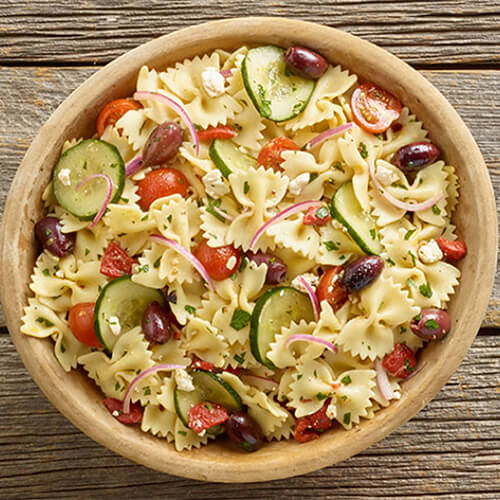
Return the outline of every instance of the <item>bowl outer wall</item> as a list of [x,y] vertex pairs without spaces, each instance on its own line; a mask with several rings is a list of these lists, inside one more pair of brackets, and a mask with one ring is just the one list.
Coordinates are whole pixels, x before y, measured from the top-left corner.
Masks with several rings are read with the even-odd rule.
[[[70,421],[97,442],[130,459],[159,471],[200,480],[224,482],[255,482],[283,478],[305,473],[336,463],[358,453],[405,423],[433,398],[456,370],[476,335],[487,307],[495,275],[497,244],[497,219],[493,191],[486,167],[479,150],[466,126],[449,103],[422,75],[388,52],[354,36],[317,24],[281,18],[260,18],[256,17],[216,21],[184,29],[151,41],[125,54],[103,68],[86,81],[61,104],[41,129],[25,156],[12,184],[3,217],[1,239],[1,297],[9,331],[27,369],[46,396]],[[420,360],[427,363],[425,370],[404,384],[401,399],[349,432],[338,428],[309,443],[300,444],[292,440],[270,443],[256,453],[245,454],[224,444],[214,443],[200,449],[178,453],[173,446],[136,428],[124,426],[111,416],[102,404],[102,395],[80,371],[65,372],[54,357],[52,344],[20,334],[22,310],[29,294],[28,284],[35,256],[35,247],[31,219],[42,213],[41,195],[65,139],[93,135],[96,116],[105,103],[114,98],[130,95],[134,89],[137,72],[143,64],[158,68],[219,48],[234,49],[241,45],[267,43],[283,46],[300,45],[311,47],[350,71],[391,91],[423,121],[431,139],[439,146],[447,162],[456,166],[462,184],[460,201],[454,219],[460,236],[468,244],[468,256],[460,265],[462,273],[461,283],[449,309],[453,322],[453,331],[443,342],[434,342],[423,351]]]

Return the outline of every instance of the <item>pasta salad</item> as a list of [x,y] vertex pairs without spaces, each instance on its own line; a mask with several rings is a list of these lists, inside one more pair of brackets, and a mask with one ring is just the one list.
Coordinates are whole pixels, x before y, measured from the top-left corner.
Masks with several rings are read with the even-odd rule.
[[138,73],[135,95],[108,103],[99,114],[94,138],[67,140],[42,198],[48,214],[35,224],[35,233],[42,249],[35,263],[21,331],[30,336],[53,339],[55,357],[66,371],[82,369],[101,390],[111,417],[172,442],[178,451],[201,447],[224,433],[245,451],[254,451],[270,440],[310,441],[336,425],[348,430],[403,395],[401,383],[419,371],[418,352],[427,341],[444,339],[452,327],[446,308],[461,275],[456,265],[466,254],[465,242],[458,240],[451,217],[458,201],[459,181],[454,168],[445,162],[416,117],[395,96],[303,47],[260,46],[212,53],[184,61],[160,71],[144,66]]

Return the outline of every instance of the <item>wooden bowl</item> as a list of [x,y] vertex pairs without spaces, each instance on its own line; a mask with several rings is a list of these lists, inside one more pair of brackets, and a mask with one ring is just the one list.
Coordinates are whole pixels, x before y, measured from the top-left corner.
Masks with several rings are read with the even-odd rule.
[[[4,213],[1,244],[1,295],[9,330],[26,367],[49,400],[74,424],[99,443],[132,460],[157,470],[194,479],[224,482],[253,482],[282,478],[309,472],[341,461],[363,450],[406,422],[437,394],[457,368],[479,329],[493,284],[497,246],[497,218],[492,187],[480,152],[467,128],[449,103],[424,77],[391,54],[367,42],[337,30],[306,22],[276,18],[243,18],[213,22],[185,29],[154,40],[122,56],[92,76],[63,102],[42,128],[29,149],[12,185]],[[269,443],[256,453],[244,454],[218,442],[198,450],[178,453],[170,443],[134,428],[125,426],[110,416],[102,403],[102,394],[84,374],[78,371],[65,373],[54,356],[52,343],[20,334],[20,319],[29,294],[28,284],[36,254],[31,219],[38,220],[42,211],[40,198],[65,139],[93,135],[97,113],[111,99],[130,95],[133,91],[138,70],[144,64],[158,68],[219,48],[232,49],[244,44],[270,44],[283,46],[304,45],[320,52],[331,61],[391,91],[419,117],[448,162],[456,166],[462,185],[460,202],[454,219],[460,236],[468,243],[468,255],[461,265],[462,276],[460,285],[450,304],[449,312],[453,320],[453,331],[444,341],[431,343],[421,354],[426,368],[403,385],[402,398],[349,432],[337,428],[306,444],[290,441]]]

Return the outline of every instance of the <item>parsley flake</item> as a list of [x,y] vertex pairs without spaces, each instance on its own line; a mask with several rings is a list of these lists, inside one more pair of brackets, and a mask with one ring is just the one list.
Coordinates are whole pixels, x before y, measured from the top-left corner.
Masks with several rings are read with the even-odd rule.
[[433,292],[431,288],[430,283],[427,283],[420,285],[419,290],[421,294],[425,297],[429,298],[432,296]]
[[185,305],[184,310],[190,314],[194,314],[196,312],[196,308],[190,305]]
[[251,318],[251,314],[243,310],[239,309],[235,309],[231,319],[230,326],[234,329],[238,331],[246,327],[249,322]]
[[350,375],[345,375],[341,380],[342,383],[346,385],[349,385],[352,381]]

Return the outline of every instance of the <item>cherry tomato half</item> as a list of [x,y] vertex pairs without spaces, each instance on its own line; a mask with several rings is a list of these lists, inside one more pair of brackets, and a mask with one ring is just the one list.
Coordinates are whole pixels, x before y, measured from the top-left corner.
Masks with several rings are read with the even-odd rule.
[[210,126],[206,129],[197,131],[199,141],[208,141],[216,139],[230,139],[236,136],[237,132],[230,127],[225,125],[216,127]]
[[213,248],[208,245],[206,240],[203,240],[193,253],[193,254],[201,263],[206,269],[211,278],[217,281],[220,281],[229,278],[239,267],[241,259],[240,252],[231,245]]
[[94,328],[94,313],[95,303],[77,303],[70,310],[68,319],[71,331],[78,340],[90,347],[102,347],[96,336]]
[[404,344],[399,343],[394,346],[393,351],[385,357],[382,363],[387,372],[398,378],[406,378],[416,369],[416,359],[412,350]]
[[321,432],[324,432],[332,427],[332,422],[326,414],[327,408],[331,400],[329,397],[325,402],[322,408],[310,415],[296,419],[295,423],[294,440],[301,442],[305,442],[319,438]]
[[101,261],[100,272],[105,275],[114,278],[120,277],[126,274],[132,274],[132,267],[135,262],[133,258],[128,255],[126,251],[113,241],[111,241],[106,249]]
[[293,141],[286,137],[277,137],[268,142],[261,150],[257,159],[259,166],[264,166],[264,168],[270,168],[276,171],[282,171],[281,165],[284,160],[281,155],[284,151],[291,150],[300,150],[299,146]]
[[131,110],[141,109],[142,105],[138,102],[132,99],[122,98],[110,102],[103,108],[98,117],[96,126],[98,135],[100,137],[102,136],[105,130],[109,125],[113,125],[126,113]]
[[348,298],[348,292],[342,285],[342,273],[344,269],[344,266],[332,266],[324,272],[320,279],[317,289],[317,294],[319,302],[325,300],[330,304],[334,311],[339,310],[344,305]]
[[138,182],[138,188],[137,193],[140,197],[139,204],[144,211],[148,210],[152,202],[159,198],[175,194],[179,194],[184,197],[188,194],[189,183],[185,176],[180,171],[170,168],[159,168],[148,173],[142,180]]
[[381,133],[388,129],[394,121],[398,119],[401,113],[402,105],[400,101],[393,95],[387,91],[371,83],[365,83],[356,88],[351,97],[351,105],[354,121],[362,128],[366,131],[372,133]]

